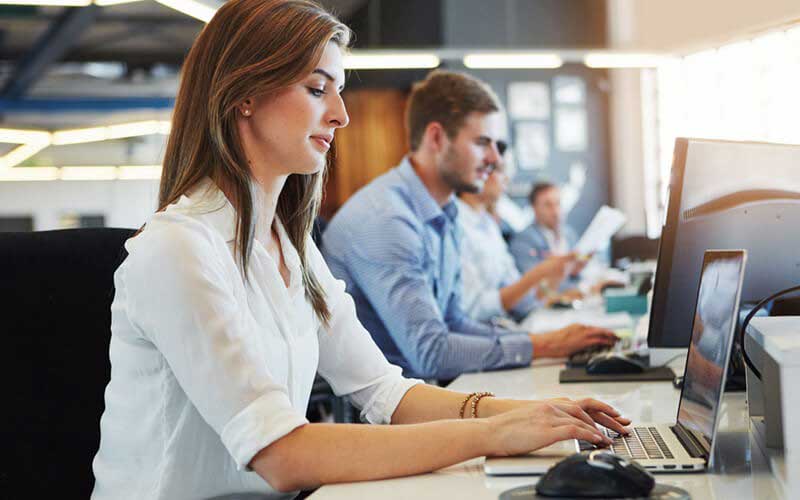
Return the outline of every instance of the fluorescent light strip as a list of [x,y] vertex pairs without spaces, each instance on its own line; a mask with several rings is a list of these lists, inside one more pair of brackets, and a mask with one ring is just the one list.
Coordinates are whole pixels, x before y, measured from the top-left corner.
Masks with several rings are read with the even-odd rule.
[[93,0],[0,0],[0,5],[17,5],[40,6],[55,6],[76,7],[87,6],[91,4]]
[[94,4],[100,6],[107,6],[116,5],[141,1],[142,0],[94,0]]
[[48,143],[42,142],[40,143],[32,143],[24,144],[19,146],[0,158],[0,169],[10,168],[15,166],[33,156],[48,146]]
[[107,126],[79,129],[66,130],[54,132],[52,142],[55,145],[62,145],[95,142],[155,134],[165,134],[169,133],[170,122],[166,121],[148,120],[150,121],[133,122]]
[[211,20],[219,6],[210,6],[205,3],[195,0],[156,0],[156,2],[207,23]]
[[118,180],[135,180],[160,179],[162,169],[162,165],[139,165],[137,166],[120,166],[118,169]]
[[552,69],[561,67],[563,63],[562,59],[556,54],[542,53],[524,53],[503,52],[499,53],[477,53],[464,55],[463,62],[467,68],[476,69]]
[[113,166],[70,166],[60,168],[60,176],[61,180],[77,181],[96,180],[117,180],[117,168]]
[[18,168],[6,168],[0,169],[0,181],[48,181],[57,180],[59,177],[59,169],[54,167],[20,167]]
[[367,70],[372,69],[394,69],[437,68],[440,64],[440,58],[434,54],[428,53],[377,53],[358,52],[345,55],[344,60],[344,65],[345,69]]
[[597,53],[591,53],[584,56],[584,64],[591,68],[606,68],[610,69],[617,68],[641,68],[656,67],[666,59],[661,56],[653,54],[633,53],[607,53],[599,52]]
[[50,132],[38,130],[12,129],[0,128],[0,143],[13,143],[17,144],[36,143],[49,143],[51,139],[51,135]]

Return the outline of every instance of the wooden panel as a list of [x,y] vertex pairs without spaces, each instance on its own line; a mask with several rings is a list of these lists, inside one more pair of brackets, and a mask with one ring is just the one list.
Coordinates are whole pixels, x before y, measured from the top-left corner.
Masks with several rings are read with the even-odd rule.
[[377,89],[366,89],[345,92],[344,99],[350,118],[350,123],[347,127],[336,132],[334,166],[330,173],[326,191],[326,197],[323,207],[323,215],[330,216],[356,191],[373,179],[398,164],[408,149],[404,124],[404,112],[407,93],[399,90]]

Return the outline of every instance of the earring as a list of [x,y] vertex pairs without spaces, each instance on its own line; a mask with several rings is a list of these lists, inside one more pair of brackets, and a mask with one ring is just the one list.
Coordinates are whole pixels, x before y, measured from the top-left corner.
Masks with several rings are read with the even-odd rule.
[[251,113],[250,109],[244,109],[242,112],[243,115],[246,116],[250,116],[251,114]]

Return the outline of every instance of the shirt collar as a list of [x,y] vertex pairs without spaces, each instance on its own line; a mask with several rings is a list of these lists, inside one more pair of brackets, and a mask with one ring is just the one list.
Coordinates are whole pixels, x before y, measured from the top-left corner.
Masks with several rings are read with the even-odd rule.
[[[237,212],[222,191],[210,178],[206,177],[193,188],[181,202],[189,211],[199,216],[217,231],[228,242],[235,241],[236,234]],[[253,222],[254,239],[260,241],[267,241],[270,237],[270,229],[264,224],[259,221],[260,216],[259,212],[263,202],[263,192],[254,180],[251,184],[253,210],[252,216]],[[276,220],[282,232],[282,225]]]
[[422,220],[429,222],[445,215],[452,223],[456,220],[458,213],[458,209],[455,202],[455,196],[451,195],[446,204],[440,207],[428,190],[413,168],[408,156],[405,156],[396,170],[409,189],[412,204],[415,210]]

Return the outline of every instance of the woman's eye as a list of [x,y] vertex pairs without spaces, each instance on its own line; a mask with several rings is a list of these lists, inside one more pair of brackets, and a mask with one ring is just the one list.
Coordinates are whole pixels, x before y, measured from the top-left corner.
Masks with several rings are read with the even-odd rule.
[[325,91],[321,89],[310,87],[308,89],[311,95],[315,96],[316,97],[320,97],[325,94]]

